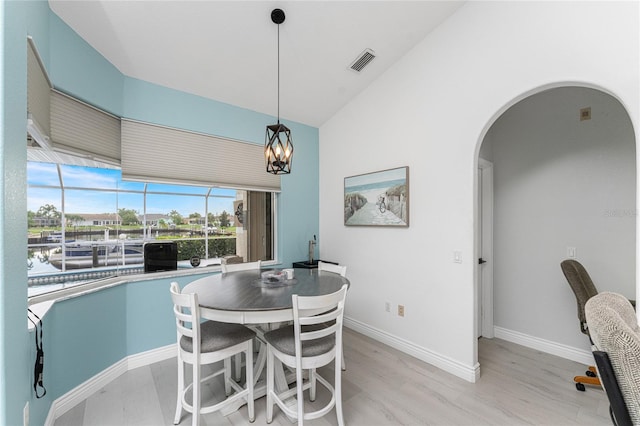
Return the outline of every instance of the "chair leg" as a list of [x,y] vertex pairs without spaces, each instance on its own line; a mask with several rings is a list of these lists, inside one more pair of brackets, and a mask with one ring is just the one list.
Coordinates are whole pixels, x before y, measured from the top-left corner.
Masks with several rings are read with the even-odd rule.
[[344,348],[342,348],[341,353],[341,359],[342,363],[341,367],[342,371],[346,371],[346,365],[344,355]]
[[576,388],[580,391],[584,391],[585,389],[584,384],[592,385],[597,386],[601,386],[600,378],[596,377],[580,376],[575,376],[574,379],[575,385],[576,383]]
[[231,358],[225,358],[223,362],[224,364],[224,372],[223,376],[225,388],[225,395],[228,396],[231,394],[231,386],[229,382],[232,378],[231,373]]
[[177,401],[174,420],[174,425],[179,424],[182,416],[182,412],[183,408],[182,403],[182,397],[184,390],[184,364],[181,359],[179,353],[177,357],[178,371],[178,382],[177,389],[178,387],[177,397]]
[[317,383],[316,376],[316,370],[314,369],[310,369],[309,372],[309,379],[310,387],[309,391],[310,395],[310,400],[311,402],[315,401],[316,397],[316,381]]
[[247,343],[246,364],[246,384],[248,392],[247,398],[248,414],[249,420],[252,424],[255,420],[254,401],[254,388],[253,365],[253,342]]
[[[338,424],[340,426],[344,426],[344,422],[342,408],[342,403],[341,380],[341,368],[336,367],[335,370],[334,388],[335,396],[335,407]],[[337,361],[337,358],[334,359]]]
[[243,354],[239,353],[235,355],[235,378],[236,382],[240,382],[241,381],[242,369],[242,355]]
[[267,353],[267,343],[260,343],[257,358],[255,358],[254,371],[254,385],[258,380],[260,376],[266,367]]
[[595,366],[588,366],[588,370],[585,372],[586,376],[575,376],[574,381],[576,385],[577,390],[582,391],[586,391],[585,384],[596,386],[601,386],[601,381],[597,375],[597,371]]
[[192,426],[198,426],[200,421],[201,397],[201,368],[198,362],[196,362],[192,365],[193,369],[192,395],[193,399],[192,404],[193,408],[192,419]]
[[273,402],[274,382],[274,361],[272,352],[269,347],[267,350],[267,379],[266,402],[266,420],[269,425],[273,419],[273,408],[274,400]]
[[297,408],[298,426],[303,426],[304,420],[304,408],[303,387],[303,383],[302,368],[296,368],[296,377],[297,399]]
[[575,376],[574,379],[575,385],[577,390],[583,392],[586,390],[585,384],[590,385],[601,387],[601,383],[599,377],[597,377],[597,369],[593,366],[589,366],[585,376]]

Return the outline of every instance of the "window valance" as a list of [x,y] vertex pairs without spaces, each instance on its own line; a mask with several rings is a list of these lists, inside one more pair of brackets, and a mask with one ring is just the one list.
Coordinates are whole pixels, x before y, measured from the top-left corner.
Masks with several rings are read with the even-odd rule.
[[34,43],[33,39],[29,36],[27,46],[27,109],[29,122],[28,125],[28,131],[38,144],[46,146],[50,137],[50,97],[51,85]]
[[166,183],[181,183],[193,185],[212,186],[237,189],[265,191],[280,191],[280,177],[266,172],[264,161],[264,149],[262,145],[234,140],[126,119],[121,119],[122,151],[122,177],[126,180]]
[[101,160],[106,162],[119,164],[121,151],[120,119],[79,100],[55,90],[51,94],[51,137],[54,150],[87,156],[95,160]]

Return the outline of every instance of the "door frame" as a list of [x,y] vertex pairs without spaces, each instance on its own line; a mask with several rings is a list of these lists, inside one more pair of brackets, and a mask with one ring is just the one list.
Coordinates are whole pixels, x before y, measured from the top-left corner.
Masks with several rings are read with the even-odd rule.
[[478,176],[477,209],[478,228],[477,235],[477,259],[482,258],[487,263],[477,264],[476,283],[477,293],[476,313],[477,325],[476,332],[479,337],[494,338],[494,332],[494,294],[493,277],[494,273],[493,230],[493,210],[494,202],[493,163],[478,157]]

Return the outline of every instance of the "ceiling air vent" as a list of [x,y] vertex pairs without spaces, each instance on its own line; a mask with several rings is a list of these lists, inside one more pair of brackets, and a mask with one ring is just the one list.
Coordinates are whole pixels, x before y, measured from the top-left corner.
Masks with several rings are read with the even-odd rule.
[[361,72],[363,68],[371,62],[375,57],[375,53],[370,49],[365,49],[351,64],[349,67],[352,71]]

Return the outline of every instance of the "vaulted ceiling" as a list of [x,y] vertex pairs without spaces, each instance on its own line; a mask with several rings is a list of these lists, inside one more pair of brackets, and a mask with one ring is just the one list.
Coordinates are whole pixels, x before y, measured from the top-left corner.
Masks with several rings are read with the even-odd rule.
[[[271,21],[271,11],[277,7],[285,11],[286,19],[280,26],[280,118],[319,127],[459,8],[465,2],[457,1],[159,1],[152,0],[130,1],[96,0],[87,1],[49,0],[51,9],[87,42],[125,75],[167,87],[275,116],[278,108],[277,48],[278,26]],[[366,49],[371,49],[376,57],[359,73],[350,69],[350,64]]]

